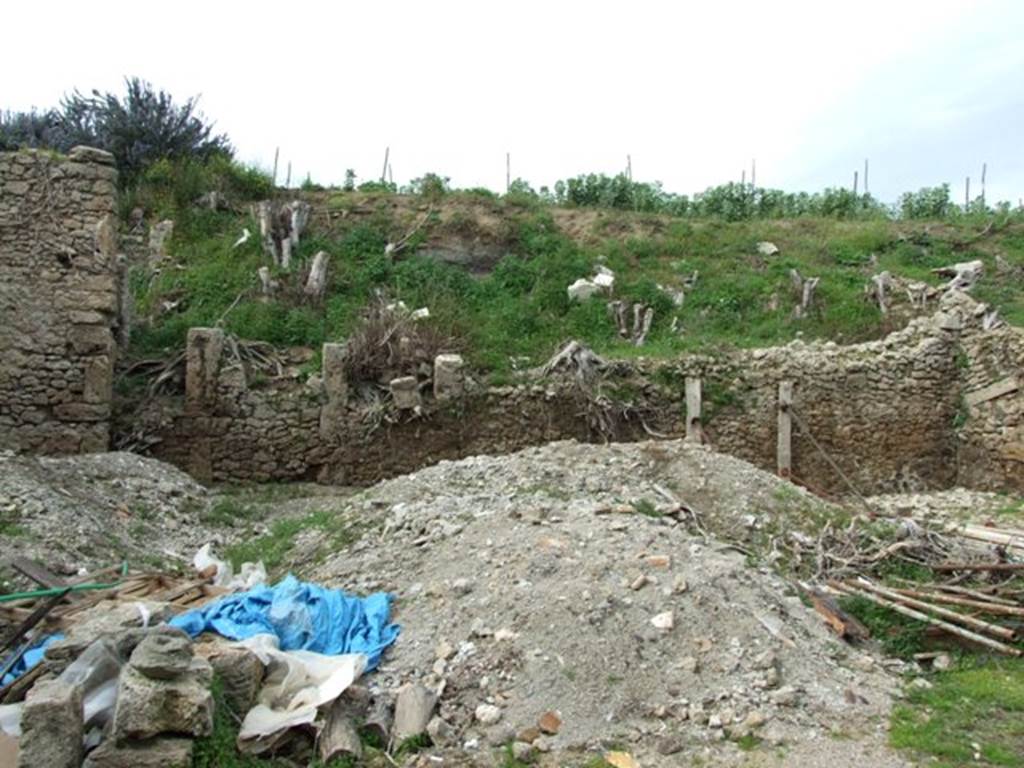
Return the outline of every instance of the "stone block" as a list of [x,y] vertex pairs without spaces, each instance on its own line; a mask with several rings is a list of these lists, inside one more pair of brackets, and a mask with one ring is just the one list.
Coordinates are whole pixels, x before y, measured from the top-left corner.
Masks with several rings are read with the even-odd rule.
[[394,404],[399,410],[411,410],[421,407],[421,399],[418,387],[418,382],[415,376],[399,377],[390,381],[389,388]]
[[165,259],[168,255],[168,246],[174,230],[174,222],[171,220],[163,220],[152,225],[150,229],[148,246],[149,252],[149,261],[151,265],[157,264]]
[[113,739],[108,739],[90,753],[81,768],[191,768],[193,760],[193,740],[186,737],[158,737],[148,740],[118,746]]
[[113,347],[113,337],[109,328],[101,325],[77,325],[70,328],[68,335],[68,340],[74,352],[81,355],[91,355],[95,354],[104,355],[109,354]]
[[94,422],[107,420],[110,415],[110,402],[105,403],[65,403],[55,406],[53,410],[54,415],[59,421],[74,422]]
[[460,397],[464,391],[464,362],[462,356],[455,354],[441,354],[436,357],[434,363],[433,381],[434,395],[437,400]]
[[107,355],[102,355],[86,360],[84,367],[83,398],[87,403],[110,403],[112,398],[113,365],[111,357]]
[[344,369],[346,345],[338,343],[325,343],[322,348],[322,367],[324,392],[329,402],[346,405],[348,397],[348,384]]
[[189,671],[173,679],[155,680],[141,673],[130,664],[122,668],[111,734],[118,745],[168,734],[206,736],[212,732],[214,704],[212,695],[209,689],[212,673],[209,663],[201,659],[193,659]]
[[247,649],[215,642],[198,644],[195,648],[197,655],[204,657],[208,660],[223,687],[224,699],[236,714],[243,716],[255,703],[264,676],[264,666],[257,656]]
[[149,634],[142,639],[131,654],[130,663],[133,668],[152,680],[172,680],[188,672],[193,658],[192,642],[188,637],[174,634]]
[[111,166],[115,164],[113,155],[107,151],[83,145],[79,145],[71,149],[68,154],[68,158],[72,161],[82,163],[93,163]]
[[224,333],[221,329],[211,328],[190,328],[187,335],[186,352],[186,403],[193,406],[200,406],[214,402],[216,397],[217,383],[224,343]]
[[21,720],[22,733],[19,743],[18,768],[78,768],[82,764],[84,727],[81,689],[54,679],[37,683],[29,692],[26,698]]

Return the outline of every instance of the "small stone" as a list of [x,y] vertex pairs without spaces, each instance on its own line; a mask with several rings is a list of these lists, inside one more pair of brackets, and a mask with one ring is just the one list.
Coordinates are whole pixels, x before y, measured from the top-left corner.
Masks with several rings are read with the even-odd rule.
[[475,719],[483,725],[492,725],[498,722],[502,716],[502,710],[497,706],[490,704],[479,704],[474,713]]
[[452,582],[452,590],[456,595],[461,596],[466,595],[473,591],[474,585],[468,578],[458,578]]
[[680,665],[684,671],[691,673],[696,673],[699,668],[699,662],[694,656],[687,656],[680,663]]
[[531,744],[538,739],[542,735],[538,727],[529,727],[520,731],[517,735],[517,740]]
[[685,593],[688,589],[688,584],[686,579],[682,575],[677,575],[673,582],[673,591],[678,594]]
[[795,687],[788,685],[771,692],[770,697],[773,703],[779,706],[791,706],[796,704],[799,697],[799,693]]
[[435,657],[440,660],[449,660],[455,653],[455,648],[446,640],[442,639],[435,648]]
[[533,756],[535,751],[531,743],[516,740],[512,743],[512,755],[514,759],[520,762],[529,762]]
[[714,713],[709,716],[708,721],[708,726],[713,729],[719,729],[723,727],[723,721],[718,713]]
[[678,753],[684,748],[684,742],[680,737],[671,735],[660,738],[656,743],[656,749],[659,754],[666,756]]
[[637,591],[643,588],[648,582],[646,575],[640,574],[637,578],[632,581],[630,585],[630,589]]
[[950,669],[953,663],[950,655],[945,653],[941,653],[933,659],[932,664],[933,669],[940,671],[945,671]]
[[172,680],[187,672],[193,659],[193,650],[191,640],[182,634],[150,634],[143,638],[131,654],[130,663],[133,668],[148,678],[155,680]]
[[519,634],[507,628],[501,628],[494,633],[494,639],[499,642],[518,638]]
[[557,712],[548,710],[540,717],[537,724],[539,729],[545,734],[554,735],[558,733],[561,727],[562,723],[561,717]]
[[924,678],[920,677],[917,677],[910,682],[910,687],[914,688],[918,690],[928,690],[934,687],[932,683]]
[[674,625],[674,615],[671,610],[655,615],[651,620],[651,624],[657,629],[665,631],[668,631],[672,629]]
[[670,556],[664,555],[653,555],[647,557],[645,561],[647,565],[651,567],[664,569],[670,567],[671,561]]
[[434,716],[427,725],[427,733],[434,744],[438,746],[442,746],[450,742],[454,731],[451,725],[439,716]]
[[541,736],[533,742],[533,746],[540,752],[548,753],[552,751],[554,747],[554,741],[552,737],[546,736]]
[[767,716],[762,712],[758,710],[753,710],[748,713],[743,722],[744,725],[749,728],[757,728],[763,725],[767,720]]

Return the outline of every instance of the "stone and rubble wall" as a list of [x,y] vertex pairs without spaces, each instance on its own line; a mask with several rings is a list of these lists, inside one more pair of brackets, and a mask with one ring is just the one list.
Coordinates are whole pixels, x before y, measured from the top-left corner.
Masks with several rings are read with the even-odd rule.
[[1024,332],[1021,328],[1004,325],[986,331],[984,311],[979,311],[979,305],[963,305],[958,312],[963,356],[959,360],[963,372],[964,384],[957,417],[958,453],[958,484],[981,490],[1021,492],[1024,488]]
[[[828,455],[862,494],[944,488],[962,482],[988,488],[1022,489],[1012,430],[1021,428],[1019,417],[970,414],[965,421],[963,393],[999,379],[1021,359],[1006,352],[1002,334],[1020,338],[1014,329],[965,333],[965,312],[953,307],[878,341],[843,347],[830,343],[795,342],[782,347],[686,357],[670,363],[642,361],[605,380],[606,392],[637,406],[617,421],[613,440],[640,440],[656,435],[679,437],[686,433],[685,378],[700,378],[703,392],[702,426],[709,445],[774,472],[776,465],[779,383],[793,383],[792,477],[817,490],[845,495],[850,488],[829,462]],[[504,453],[556,439],[603,440],[610,436],[593,428],[593,407],[570,380],[546,380],[499,388],[473,387],[449,360],[439,360],[434,382],[445,381],[447,395],[433,398],[425,382],[402,409],[386,402],[373,409],[356,405],[342,374],[343,347],[325,345],[323,375],[304,381],[258,383],[228,352],[221,331],[195,328],[189,335],[187,396],[156,401],[136,417],[157,440],[151,451],[206,481],[255,481],[303,479],[364,485],[439,461],[484,453]],[[1001,410],[1009,401],[995,400],[978,407]],[[964,452],[972,452],[971,468],[965,468]],[[974,371],[984,358],[986,374]],[[997,438],[1010,447],[995,448]]]
[[119,309],[119,275],[116,212],[116,174],[110,154],[81,146],[65,156],[31,150],[0,154],[0,401],[0,448],[51,454],[65,454],[106,450],[109,441],[116,326]]

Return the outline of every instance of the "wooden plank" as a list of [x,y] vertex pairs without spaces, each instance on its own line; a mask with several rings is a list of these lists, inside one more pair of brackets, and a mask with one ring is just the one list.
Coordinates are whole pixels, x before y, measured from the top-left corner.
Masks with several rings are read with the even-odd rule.
[[779,477],[790,478],[792,470],[792,421],[791,408],[793,401],[793,383],[789,381],[779,382],[778,399],[777,448],[777,469]]
[[700,377],[686,377],[685,382],[686,410],[686,441],[700,443],[702,434],[701,407],[702,386]]
[[50,571],[41,564],[36,561],[26,557],[16,557],[11,559],[10,563],[11,567],[41,586],[45,588],[55,588],[67,586],[65,580]]
[[1017,391],[1020,387],[1020,381],[1018,377],[1012,376],[989,385],[965,394],[964,399],[968,406],[973,407],[985,402],[992,400]]

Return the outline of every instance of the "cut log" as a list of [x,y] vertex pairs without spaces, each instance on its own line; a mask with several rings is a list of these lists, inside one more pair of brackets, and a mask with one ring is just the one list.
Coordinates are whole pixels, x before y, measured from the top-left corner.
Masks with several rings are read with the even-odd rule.
[[436,695],[420,683],[407,683],[399,689],[396,700],[394,719],[391,738],[391,745],[396,748],[409,739],[426,733],[428,724],[432,716],[436,703]]
[[842,609],[834,598],[819,591],[811,589],[808,594],[816,611],[823,616],[830,628],[843,639],[856,642],[867,640],[870,636],[870,631],[857,619]]
[[382,696],[378,696],[373,699],[367,716],[364,723],[363,730],[370,739],[385,748],[391,733],[393,720],[391,702]]
[[334,701],[328,711],[323,729],[319,735],[318,752],[321,762],[325,765],[338,758],[358,761],[363,755],[362,744],[352,714],[352,705],[343,696]]
[[326,286],[329,254],[322,250],[317,252],[313,259],[304,289],[305,295],[318,302],[323,296]]
[[[650,331],[653,322],[654,310],[652,307],[645,307],[643,312],[639,327],[634,326],[634,346],[642,346],[645,342],[646,338]],[[634,310],[638,305],[634,305]]]

